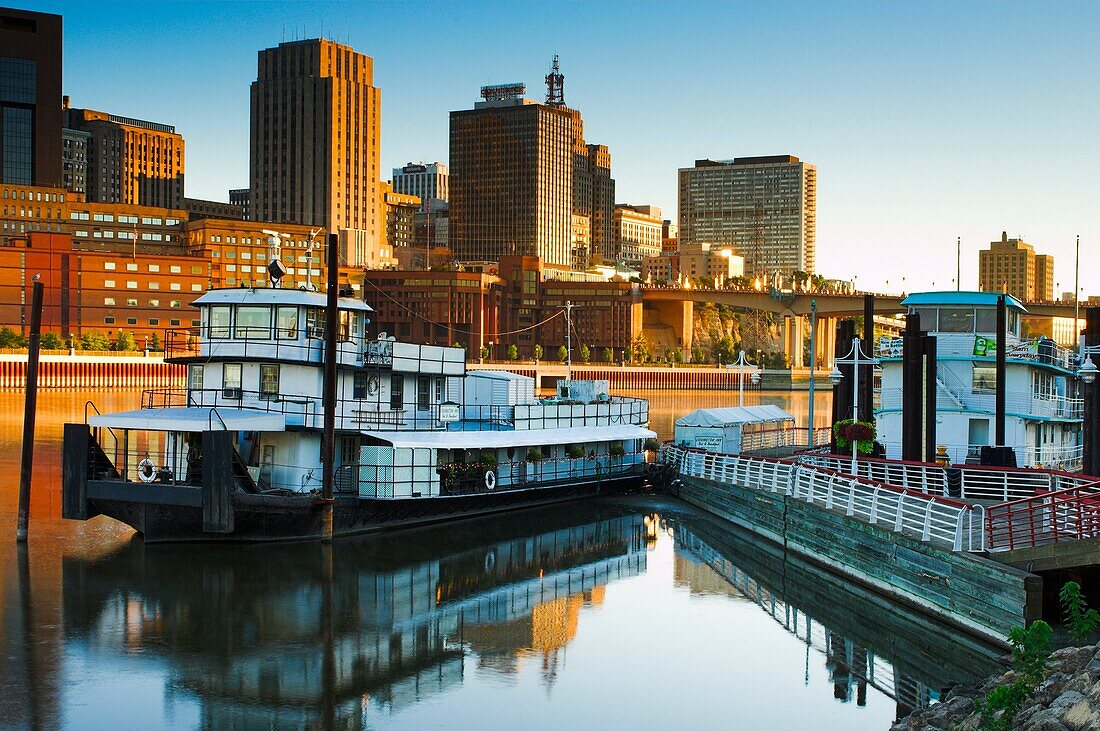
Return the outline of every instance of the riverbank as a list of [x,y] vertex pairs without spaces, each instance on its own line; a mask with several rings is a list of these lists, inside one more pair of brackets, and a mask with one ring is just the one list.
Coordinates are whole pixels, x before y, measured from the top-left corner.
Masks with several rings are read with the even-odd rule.
[[974,731],[985,728],[1009,728],[1024,731],[1100,731],[1100,644],[1056,650],[1051,656],[1046,674],[1031,697],[1024,701],[1011,725],[983,726],[978,704],[996,689],[1008,687],[1021,676],[1016,670],[1010,669],[993,676],[980,685],[958,685],[947,692],[940,703],[915,711],[892,726],[890,731]]

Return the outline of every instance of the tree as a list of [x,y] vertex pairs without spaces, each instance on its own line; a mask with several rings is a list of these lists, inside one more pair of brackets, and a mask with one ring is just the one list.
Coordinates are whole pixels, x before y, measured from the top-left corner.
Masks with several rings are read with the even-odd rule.
[[480,358],[484,360],[489,359],[490,353],[488,346],[482,346],[480,349]]
[[26,340],[18,333],[11,328],[6,326],[0,329],[0,348],[21,348],[26,347]]
[[105,351],[109,349],[110,342],[104,334],[94,329],[83,334],[80,339],[81,349],[88,351]]
[[614,353],[611,348],[605,347],[602,352],[604,362],[608,363],[612,363],[614,359]]
[[119,330],[111,349],[118,351],[133,351],[137,349],[136,342],[133,333],[122,330]]
[[729,335],[725,335],[714,342],[712,354],[715,361],[721,363],[732,363],[734,359],[736,350],[734,341]]
[[510,344],[507,349],[507,357],[509,361],[516,361],[519,359],[519,355],[518,348],[516,344]]
[[588,363],[591,358],[591,350],[587,345],[583,344],[580,347],[579,352],[580,358],[583,363]]
[[533,353],[534,359],[536,362],[542,359],[544,352],[543,347],[539,344],[534,345]]
[[679,347],[675,347],[668,350],[667,355],[669,362],[676,364],[680,363],[682,359],[682,351]]
[[46,350],[60,350],[64,348],[64,343],[61,337],[57,333],[49,332],[43,335],[40,341],[40,348]]
[[649,360],[651,353],[649,344],[644,334],[640,333],[631,340],[631,361],[639,363],[643,363]]
[[563,345],[559,347],[557,353],[559,361],[566,362],[569,358],[569,352],[566,347]]
[[150,350],[159,351],[163,350],[162,344],[158,334],[154,332],[151,336],[148,345]]
[[705,360],[705,354],[704,350],[700,347],[696,346],[691,353],[692,363],[703,363]]

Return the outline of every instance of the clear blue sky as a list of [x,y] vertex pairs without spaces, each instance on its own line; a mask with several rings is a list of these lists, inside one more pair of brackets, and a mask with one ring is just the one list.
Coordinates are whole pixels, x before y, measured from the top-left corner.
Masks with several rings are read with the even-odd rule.
[[1100,294],[1100,2],[1025,3],[736,3],[510,3],[40,2],[26,1],[17,6],[65,15],[65,91],[77,105],[174,124],[187,140],[187,195],[226,200],[227,189],[248,183],[248,86],[255,77],[257,50],[288,40],[325,34],[375,58],[376,83],[382,90],[383,172],[408,160],[447,160],[448,111],[470,107],[482,84],[523,80],[537,97],[552,54],[560,53],[567,104],[583,111],[588,140],[610,146],[620,202],[655,204],[675,213],[677,169],[701,158],[791,153],[818,165],[818,269],[827,276],[857,277],[860,287],[897,289],[903,275],[908,289],[953,286],[956,235],[963,238],[963,286],[976,287],[977,250],[1005,230],[1056,256],[1056,280],[1072,291],[1074,235],[1082,235],[1082,288]]

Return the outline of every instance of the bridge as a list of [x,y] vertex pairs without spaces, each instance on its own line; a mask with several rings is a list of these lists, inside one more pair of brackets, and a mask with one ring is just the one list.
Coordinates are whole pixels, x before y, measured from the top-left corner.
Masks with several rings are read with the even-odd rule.
[[[690,351],[694,338],[694,305],[699,304],[723,305],[742,311],[766,312],[781,318],[783,350],[794,368],[807,367],[804,345],[812,303],[816,309],[816,359],[819,367],[831,369],[835,345],[836,320],[863,315],[864,294],[874,294],[875,300],[876,326],[890,334],[897,334],[903,326],[901,322],[883,316],[902,314],[906,311],[900,302],[908,295],[854,292],[803,292],[784,290],[689,288],[642,286],[643,320],[646,328],[652,331],[669,331],[678,344]],[[1029,315],[1041,317],[1059,317],[1072,319],[1075,315],[1073,302],[1025,302]]]

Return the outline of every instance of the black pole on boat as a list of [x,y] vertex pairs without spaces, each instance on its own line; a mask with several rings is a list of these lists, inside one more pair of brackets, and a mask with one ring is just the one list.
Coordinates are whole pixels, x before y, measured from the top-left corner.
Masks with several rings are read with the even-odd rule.
[[919,313],[914,312],[906,314],[906,324],[903,337],[902,364],[902,460],[919,461],[923,458],[921,426],[923,418],[922,399],[923,386],[922,369],[922,346]]
[[327,257],[327,296],[325,326],[323,400],[324,425],[323,440],[323,475],[322,498],[324,502],[322,541],[331,541],[333,534],[333,502],[335,467],[335,418],[337,383],[337,357],[338,299],[339,295],[338,278],[338,234],[329,234]]
[[[859,375],[860,397],[860,413],[857,417],[859,421],[871,423],[874,419],[874,367],[862,368]],[[875,299],[873,294],[864,294],[864,303],[863,349],[869,357],[873,357],[874,351],[874,321]]]
[[37,383],[43,299],[43,285],[35,274],[32,291],[31,323],[28,344],[28,354],[21,462],[17,522],[17,542],[26,542],[28,535],[30,491],[32,472],[37,390]]
[[[1081,384],[1084,409],[1083,416],[1083,453],[1082,472],[1087,475],[1097,475],[1100,471],[1100,382],[1095,381],[1091,384]],[[1087,308],[1085,315],[1086,326],[1083,335],[1083,343],[1086,349],[1091,347],[1100,346],[1100,308]],[[1092,361],[1095,366],[1100,361],[1100,355],[1088,354],[1083,357]]]
[[995,375],[996,379],[995,398],[995,446],[1000,447],[1006,446],[1007,442],[1006,433],[1006,359],[1007,339],[1007,308],[1005,295],[1001,294],[997,300],[996,323],[997,332],[996,345],[996,358]]
[[923,461],[928,462],[934,462],[936,458],[936,450],[937,432],[936,423],[938,394],[937,357],[937,341],[934,335],[923,334],[921,338],[925,373],[924,395],[925,399],[924,426],[924,450]]

